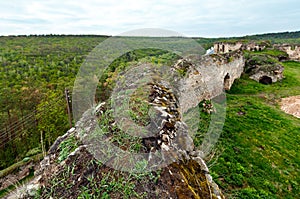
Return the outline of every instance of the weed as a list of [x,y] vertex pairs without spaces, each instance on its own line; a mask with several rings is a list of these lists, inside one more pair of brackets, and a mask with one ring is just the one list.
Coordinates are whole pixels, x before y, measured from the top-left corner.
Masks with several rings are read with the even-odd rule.
[[78,142],[74,136],[72,136],[68,138],[62,142],[59,146],[60,153],[59,154],[58,161],[59,163],[65,160],[71,152],[73,152],[78,146]]

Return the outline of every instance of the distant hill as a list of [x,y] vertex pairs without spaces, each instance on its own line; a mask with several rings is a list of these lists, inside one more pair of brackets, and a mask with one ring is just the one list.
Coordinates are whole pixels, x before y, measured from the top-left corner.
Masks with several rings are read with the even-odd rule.
[[286,32],[272,33],[260,34],[252,35],[243,37],[241,37],[246,39],[249,38],[257,40],[266,39],[266,40],[275,39],[293,39],[300,38],[300,31],[296,31],[294,32]]
[[263,34],[249,35],[238,37],[229,37],[211,38],[197,37],[193,37],[196,41],[200,43],[205,49],[209,49],[215,42],[229,42],[242,41],[246,42],[251,41],[263,41],[267,40],[271,42],[272,44],[276,43],[283,44],[281,43],[296,44],[300,44],[300,31],[296,31],[294,32],[289,32],[269,33]]

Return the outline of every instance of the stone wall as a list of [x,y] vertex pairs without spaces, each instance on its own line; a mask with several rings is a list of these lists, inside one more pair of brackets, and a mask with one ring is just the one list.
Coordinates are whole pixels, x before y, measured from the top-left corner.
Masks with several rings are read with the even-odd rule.
[[214,53],[217,54],[228,53],[234,51],[240,50],[257,51],[261,51],[265,49],[267,45],[268,44],[261,43],[263,44],[258,44],[254,42],[250,42],[246,44],[241,43],[243,42],[230,43],[222,42],[218,42],[220,43],[215,43],[213,49],[214,47]]
[[250,42],[252,43],[245,44],[243,47],[243,49],[250,51],[261,51],[265,49],[266,47],[266,45],[254,43],[255,42]]
[[180,99],[180,105],[184,113],[191,106],[195,106],[204,99],[210,99],[219,95],[225,90],[229,90],[233,83],[235,79],[239,78],[244,70],[245,62],[243,55],[241,51],[234,52],[220,55],[213,55],[196,58],[191,56],[186,60],[192,63],[193,67],[191,67],[187,77],[180,80],[180,84],[179,89],[181,94]]
[[281,44],[274,45],[274,48],[285,52],[288,54],[289,58],[290,59],[296,61],[300,61],[300,45],[294,45],[282,44]]
[[219,53],[227,53],[238,50],[242,47],[243,44],[240,42],[232,43],[218,42],[220,43],[215,43],[214,46],[214,53],[218,54]]

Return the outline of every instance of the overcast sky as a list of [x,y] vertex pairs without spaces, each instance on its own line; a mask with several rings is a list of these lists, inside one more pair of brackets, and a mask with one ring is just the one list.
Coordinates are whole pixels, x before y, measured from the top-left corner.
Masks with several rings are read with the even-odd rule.
[[225,36],[239,36],[259,33],[293,31],[300,30],[300,5],[299,0],[180,0],[82,0],[0,0],[0,35],[39,34],[94,34],[117,35],[123,32],[143,28],[159,28],[171,30],[181,33],[187,36],[216,37]]

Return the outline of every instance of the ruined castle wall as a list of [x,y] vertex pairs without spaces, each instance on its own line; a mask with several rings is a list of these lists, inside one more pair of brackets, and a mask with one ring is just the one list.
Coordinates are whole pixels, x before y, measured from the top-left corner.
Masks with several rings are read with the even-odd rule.
[[245,44],[244,49],[245,49],[249,51],[261,51],[265,49],[267,47],[265,45],[261,45],[254,43],[250,43],[246,45]]
[[231,53],[224,55],[219,55],[205,56],[197,59],[193,58],[189,59],[192,60],[194,67],[189,73],[188,77],[182,79],[179,86],[181,95],[180,98],[180,105],[183,111],[184,112],[191,107],[198,105],[198,103],[204,99],[211,99],[221,94],[226,90],[229,90],[233,83],[235,79],[239,78],[244,70],[245,62],[242,52],[238,51],[237,52]]
[[233,43],[226,43],[222,42],[220,43],[215,43],[214,46],[214,51],[216,54],[221,53],[227,53],[241,49],[241,48],[243,44],[241,42]]
[[300,61],[300,45],[286,45],[282,44],[284,45],[274,45],[275,48],[282,51],[286,52],[291,60]]

